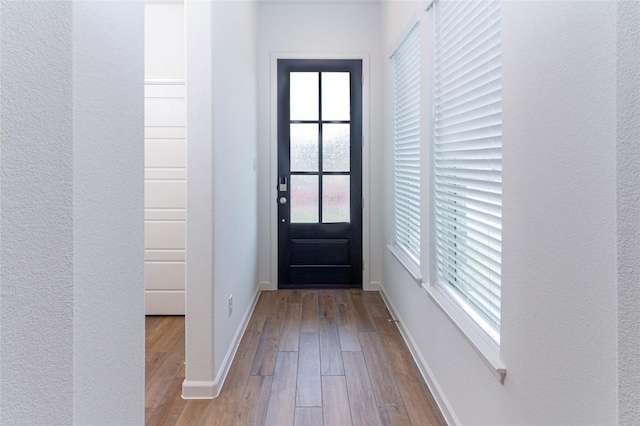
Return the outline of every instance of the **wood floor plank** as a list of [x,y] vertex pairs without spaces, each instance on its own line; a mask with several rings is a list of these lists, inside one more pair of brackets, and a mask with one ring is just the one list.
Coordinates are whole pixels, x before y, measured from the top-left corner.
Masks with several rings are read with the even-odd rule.
[[321,375],[319,337],[317,332],[311,333],[305,332],[300,334],[300,343],[298,363],[297,388],[296,397],[296,407],[316,407],[322,405]]
[[274,317],[283,318],[284,312],[285,307],[287,299],[287,292],[282,290],[278,290],[276,291],[271,291],[265,292],[268,297],[268,304],[269,308],[267,312],[267,316]]
[[318,292],[319,316],[330,317],[334,317],[335,315],[333,295],[331,290],[320,290]]
[[162,317],[163,316],[152,315],[149,315],[145,316],[145,331],[148,333],[151,329]]
[[402,406],[403,402],[397,388],[393,374],[388,364],[383,345],[377,333],[364,333],[359,333],[359,337],[374,393],[379,406],[392,405]]
[[321,362],[321,375],[344,375],[343,363],[337,324],[337,320],[332,317],[319,317],[319,331]]
[[176,424],[180,426],[191,426],[204,424],[207,417],[207,415],[212,404],[211,400],[198,400],[192,399],[187,401],[183,410]]
[[230,426],[234,425],[234,423],[238,409],[238,404],[215,404],[211,406],[211,407],[204,423],[204,425],[209,426]]
[[349,304],[350,302],[349,290],[333,290],[333,299],[335,304]]
[[357,331],[355,318],[352,312],[348,307],[349,305],[341,304],[337,305],[338,313],[338,330],[341,349],[343,351],[362,351]]
[[417,368],[415,367],[415,363],[395,323],[390,323],[387,318],[377,317],[372,319],[382,342],[393,373],[399,375],[418,374]]
[[351,419],[351,415],[348,403],[348,393],[344,376],[322,376],[323,416],[324,425],[339,426],[343,426],[352,425]]
[[362,299],[369,314],[372,319],[377,317],[386,318],[391,318],[391,316],[382,297],[378,291],[363,291],[362,294]]
[[248,323],[246,330],[262,331],[265,322],[269,312],[270,292],[262,291],[259,296],[251,316]]
[[343,352],[343,360],[351,413],[353,425],[357,425],[368,426],[381,425],[378,408],[370,381],[364,358],[362,352]]
[[152,352],[168,352],[175,344],[184,334],[185,326],[185,320],[184,316],[177,316],[172,318],[173,320],[171,325],[162,337],[158,338],[155,343],[149,346],[149,350]]
[[323,426],[322,409],[321,407],[296,407],[295,411],[295,415],[294,426]]
[[376,332],[375,328],[369,316],[369,313],[367,309],[363,300],[363,291],[351,291],[349,293],[352,303],[352,311],[354,316],[357,332]]
[[241,402],[245,387],[260,339],[261,333],[256,331],[246,331],[241,341],[220,393],[214,402],[217,404],[239,404]]
[[440,425],[439,419],[418,378],[414,375],[396,375],[395,380],[404,403],[404,405],[411,421],[415,425]]
[[277,356],[276,365],[273,378],[265,425],[272,426],[289,426],[293,424],[295,413],[296,385],[297,378],[298,352],[279,352]]
[[287,303],[285,306],[284,315],[280,337],[279,346],[278,350],[283,352],[288,351],[298,351],[299,341],[299,337],[301,322],[301,303]]
[[318,295],[317,291],[309,290],[304,290],[302,296],[302,309],[301,332],[318,332]]
[[272,382],[272,376],[250,376],[246,386],[242,404],[237,417],[236,426],[252,426],[262,424],[267,411]]
[[170,384],[167,391],[159,404],[153,410],[149,409],[149,415],[146,417],[145,424],[149,426],[171,426],[175,425],[181,414],[186,404],[187,400],[185,400],[181,397],[182,389],[182,385],[184,378],[176,376]]
[[302,303],[302,294],[303,294],[302,290],[286,290],[287,296],[287,302],[285,303]]
[[153,373],[162,363],[167,356],[168,352],[155,352],[147,351],[145,355],[145,377],[150,377]]
[[269,376],[273,375],[280,337],[280,331],[282,324],[282,319],[268,316],[264,326],[250,372],[250,375],[256,375]]
[[184,361],[184,349],[185,339],[183,335],[168,354],[163,361],[145,381],[145,407],[152,408],[156,407],[164,397],[172,380],[175,378]]
[[[379,407],[379,411],[383,426],[411,426],[412,424],[408,415],[406,411],[405,407],[391,406],[382,406],[384,407]],[[420,423],[416,424],[419,425]]]
[[154,352],[153,348],[154,348],[158,340],[163,338],[164,336],[174,323],[174,322],[177,317],[169,316],[162,316],[159,320],[145,335],[145,346],[150,352]]

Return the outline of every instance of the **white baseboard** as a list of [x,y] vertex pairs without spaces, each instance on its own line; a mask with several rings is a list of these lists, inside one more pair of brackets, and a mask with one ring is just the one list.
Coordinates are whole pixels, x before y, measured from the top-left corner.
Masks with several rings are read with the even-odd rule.
[[185,315],[185,290],[145,290],[145,315]]
[[247,309],[237,330],[231,345],[224,359],[215,381],[218,385],[215,397],[217,397],[225,381],[234,358],[240,343],[248,325],[249,321],[257,303],[258,298],[261,292],[261,285],[259,284],[256,289],[252,301]]
[[363,290],[368,291],[380,291],[381,287],[381,283],[380,282],[372,281],[367,284],[369,285],[365,284],[363,287]]
[[182,387],[182,399],[212,399],[218,396],[221,390],[242,338],[245,332],[261,291],[262,283],[257,286],[253,299],[245,313],[236,332],[231,345],[216,376],[215,381],[184,381]]
[[399,321],[397,325],[417,365],[447,424],[452,425],[457,425],[461,424],[449,402],[434,376],[411,334],[404,326],[404,321],[400,313],[395,307],[385,292],[384,287],[379,283],[380,292],[393,317]]
[[213,399],[219,392],[217,388],[216,382],[210,381],[189,381],[185,380],[182,385],[182,399]]
[[262,291],[268,291],[277,290],[277,285],[274,289],[271,282],[264,282],[264,281],[259,283],[259,289]]

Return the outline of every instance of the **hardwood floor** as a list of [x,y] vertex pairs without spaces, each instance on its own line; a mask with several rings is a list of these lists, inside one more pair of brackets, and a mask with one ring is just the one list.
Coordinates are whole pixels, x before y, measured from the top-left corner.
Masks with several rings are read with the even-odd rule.
[[356,290],[280,290],[261,294],[219,396],[213,400],[182,400],[181,387],[185,375],[184,358],[184,317],[168,317],[148,316],[146,320],[146,389],[145,408],[147,425],[272,425],[276,426],[303,425],[341,426],[346,425],[440,425],[444,422],[408,350],[379,293]]

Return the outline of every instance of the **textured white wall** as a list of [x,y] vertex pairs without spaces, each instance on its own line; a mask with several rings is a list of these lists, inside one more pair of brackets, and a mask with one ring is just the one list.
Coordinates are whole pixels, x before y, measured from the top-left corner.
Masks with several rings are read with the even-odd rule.
[[4,2],[0,4],[2,11],[0,57],[2,64],[1,108],[2,112],[1,159],[1,241],[0,264],[2,271],[0,298],[1,331],[0,335],[2,400],[0,404],[1,424],[71,424],[73,411],[73,378],[74,323],[73,233],[72,44],[72,3],[54,2]]
[[618,218],[617,225],[618,247],[618,342],[619,349],[618,368],[618,397],[619,411],[618,422],[622,425],[634,425],[640,423],[640,217],[640,35],[640,3],[636,1],[618,2],[617,79],[617,200]]
[[[614,424],[617,417],[617,333],[615,200],[616,180],[615,153],[616,127],[616,3],[594,2],[503,2],[503,172],[503,278],[501,356],[507,368],[506,382],[502,387],[471,347],[389,253],[384,255],[383,284],[441,391],[444,405],[452,412],[452,418],[463,424]],[[393,42],[408,18],[398,13],[406,4],[383,3],[383,25],[387,46]],[[392,239],[393,213],[387,206],[385,217],[385,238]],[[384,173],[386,182],[392,181],[391,148],[387,147]],[[385,110],[385,139],[391,140],[392,108]],[[390,105],[390,72],[386,66],[384,105]],[[392,205],[392,186],[385,185],[385,206]],[[426,264],[422,275],[429,276]]]
[[2,63],[1,120],[2,168],[1,245],[0,262],[3,273],[0,292],[2,398],[0,402],[1,424],[142,424],[144,417],[144,347],[142,251],[142,48],[143,8],[139,2],[23,2],[1,2],[0,58]]
[[74,424],[123,424],[141,424],[144,420],[144,233],[143,146],[144,10],[142,2],[80,1],[73,4],[73,121],[74,285]]
[[259,64],[259,202],[260,210],[259,225],[260,243],[259,273],[261,282],[270,282],[272,275],[272,256],[278,255],[272,252],[271,229],[271,211],[274,201],[270,193],[275,184],[271,177],[271,53],[332,54],[369,53],[370,63],[370,107],[369,143],[370,193],[368,202],[370,206],[370,233],[369,238],[370,260],[370,281],[379,282],[381,277],[381,193],[379,189],[382,184],[380,171],[382,160],[381,156],[380,117],[381,112],[380,91],[380,10],[378,4],[343,4],[337,3],[321,4],[317,2],[284,4],[286,3],[262,3],[259,8]]
[[[257,109],[256,105],[257,81],[256,50],[257,6],[256,2],[216,1],[211,3],[186,2],[188,104],[187,203],[187,362],[186,379],[183,389],[186,396],[207,396],[207,392],[215,392],[225,359],[232,346],[244,315],[251,306],[257,291],[257,173],[252,169],[257,153]],[[233,314],[228,316],[228,297],[233,295]]]

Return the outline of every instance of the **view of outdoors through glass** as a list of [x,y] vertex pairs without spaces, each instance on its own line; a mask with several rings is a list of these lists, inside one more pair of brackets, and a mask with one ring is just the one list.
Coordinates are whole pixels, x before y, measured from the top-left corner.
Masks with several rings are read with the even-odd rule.
[[291,176],[290,209],[292,223],[334,223],[350,221],[350,137],[351,132],[350,115],[351,105],[350,76],[349,72],[290,72],[290,170]]

